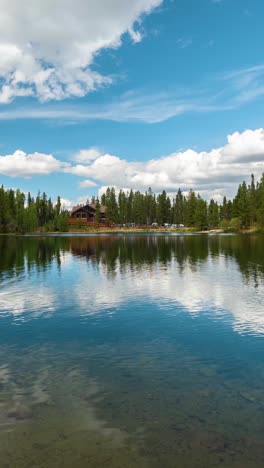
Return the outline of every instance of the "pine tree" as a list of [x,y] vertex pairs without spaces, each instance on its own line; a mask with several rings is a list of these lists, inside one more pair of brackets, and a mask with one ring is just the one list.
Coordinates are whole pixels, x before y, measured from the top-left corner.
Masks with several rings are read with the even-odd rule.
[[191,189],[189,192],[186,202],[186,210],[185,208],[186,213],[185,215],[186,221],[186,225],[189,227],[194,227],[196,222],[195,217],[197,202],[197,200],[195,192]]
[[98,197],[96,200],[96,205],[95,207],[96,211],[95,216],[97,224],[98,223],[100,223],[101,219],[101,208],[100,203]]
[[[200,229],[214,228],[218,227],[220,222],[225,229],[232,229],[236,230],[241,227],[248,227],[256,223],[264,227],[264,174],[256,184],[253,174],[249,186],[244,182],[240,184],[233,200],[228,200],[225,196],[221,205],[212,199],[209,204],[191,189],[186,198],[179,188],[172,206],[171,201],[165,190],[156,196],[150,188],[144,193],[131,190],[126,193],[121,189],[116,197],[115,188],[108,188],[101,198],[102,205],[106,206],[108,220],[113,223],[135,223],[141,225],[149,225],[156,221],[161,225],[168,223],[183,224],[188,227],[196,227]],[[1,185],[0,190],[0,232],[33,231],[40,227],[44,227],[48,230],[68,230],[67,219],[69,215],[61,205],[61,200],[59,196],[54,207],[51,198],[47,198],[45,191],[41,196],[39,191],[35,200],[28,192],[26,204],[24,193],[19,190],[5,189]],[[100,203],[98,198],[92,197],[92,201],[95,201],[97,222],[100,217]]]
[[157,220],[160,225],[164,225],[165,222],[166,224],[166,198],[167,198],[165,190],[163,190],[162,193],[157,196]]
[[[61,199],[59,195],[57,198],[57,201],[55,207],[55,215],[57,215],[58,216],[61,212]],[[53,210],[49,209],[50,214],[53,212],[51,211]]]
[[240,218],[241,222],[241,226],[246,228],[250,226],[250,198],[248,189],[245,180],[239,188],[239,191],[237,197],[238,217]]
[[217,228],[219,225],[219,210],[218,203],[211,199],[208,209],[208,224],[210,228]]
[[179,189],[176,195],[176,197],[173,208],[173,223],[177,225],[184,224],[184,198],[181,189]]
[[105,198],[107,215],[109,221],[113,223],[117,223],[119,215],[118,211],[118,207],[116,199],[115,189],[112,187],[111,189],[107,187],[106,194],[106,200]]
[[250,208],[249,206],[250,212],[250,224],[254,224],[257,220],[257,207],[256,192],[255,179],[253,173],[251,176],[251,183],[249,189],[249,200]]
[[16,193],[16,202],[17,214],[16,212],[17,225],[19,230],[23,230],[24,228],[24,212],[25,196],[23,192],[20,192],[20,190],[17,190]]
[[194,226],[198,228],[200,230],[204,230],[208,228],[207,208],[207,203],[198,195],[196,202],[194,218]]

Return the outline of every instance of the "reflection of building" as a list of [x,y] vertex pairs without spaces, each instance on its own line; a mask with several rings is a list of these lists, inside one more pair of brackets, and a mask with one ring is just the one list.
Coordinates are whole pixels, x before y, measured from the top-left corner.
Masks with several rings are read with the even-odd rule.
[[[96,221],[96,205],[94,204],[85,204],[87,205],[75,207],[72,211],[70,220],[68,221],[74,223],[80,220],[85,223],[95,223]],[[106,223],[107,221],[106,211],[106,207],[101,205],[100,210],[100,222],[102,223]]]
[[88,238],[86,237],[72,237],[70,240],[70,247],[71,253],[75,256],[84,257],[88,260],[100,259],[104,258],[105,261],[107,261],[109,252],[114,254],[117,250],[112,247],[117,244],[118,238],[116,237],[106,236],[100,237],[95,235]]

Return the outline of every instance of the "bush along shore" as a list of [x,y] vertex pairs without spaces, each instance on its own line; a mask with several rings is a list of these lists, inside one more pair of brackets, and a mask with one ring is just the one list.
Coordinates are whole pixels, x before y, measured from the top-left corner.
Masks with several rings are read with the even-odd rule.
[[[120,190],[117,194],[114,188],[108,188],[100,199],[92,197],[91,202],[96,204],[97,222],[92,226],[84,226],[81,221],[73,226],[68,225],[71,213],[63,207],[59,195],[55,203],[44,193],[38,193],[34,199],[29,192],[26,196],[21,190],[6,189],[1,185],[0,190],[0,233],[23,233],[34,232],[38,233],[53,232],[108,232],[121,231],[125,232],[146,231],[150,232],[169,231],[206,232],[210,231],[221,232],[264,232],[264,173],[260,180],[256,182],[253,174],[250,183],[242,182],[238,187],[235,197],[231,200],[224,196],[221,204],[213,199],[206,201],[192,189],[184,193],[180,188],[173,198],[169,197],[164,189],[159,195],[154,194],[150,188],[144,193],[137,191],[126,191]],[[106,206],[106,211],[109,227],[100,226],[100,205]]]

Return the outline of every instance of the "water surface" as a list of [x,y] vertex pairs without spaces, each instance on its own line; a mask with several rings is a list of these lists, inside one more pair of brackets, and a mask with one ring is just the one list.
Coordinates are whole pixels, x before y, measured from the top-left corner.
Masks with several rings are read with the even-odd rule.
[[132,235],[122,236],[66,236],[0,237],[0,452],[1,468],[44,467],[83,468],[106,467],[110,468],[177,467],[264,467],[264,261],[263,236]]

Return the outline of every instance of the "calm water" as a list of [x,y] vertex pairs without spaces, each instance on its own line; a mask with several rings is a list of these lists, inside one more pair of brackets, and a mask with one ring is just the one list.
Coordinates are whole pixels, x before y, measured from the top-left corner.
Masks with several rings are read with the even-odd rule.
[[215,467],[264,467],[264,237],[155,235],[117,236],[84,237],[0,237],[0,468],[45,467],[81,468],[86,467],[128,468]]

